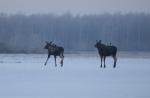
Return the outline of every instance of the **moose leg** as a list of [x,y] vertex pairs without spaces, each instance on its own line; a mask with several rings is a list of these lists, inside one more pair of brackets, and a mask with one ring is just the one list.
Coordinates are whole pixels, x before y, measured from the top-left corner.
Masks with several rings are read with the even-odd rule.
[[64,56],[62,55],[64,54],[60,55],[61,60],[60,65],[61,63],[61,67],[63,67],[63,62]]
[[50,54],[48,54],[48,56],[44,65],[46,66],[47,62],[50,57]]
[[114,62],[114,66],[113,66],[115,69],[117,60],[116,56],[113,56]]
[[102,68],[102,60],[103,56],[100,55],[101,63],[100,67]]
[[106,56],[104,56],[104,69],[106,67],[105,62]]
[[56,60],[56,56],[54,54],[55,63],[55,67],[57,67]]

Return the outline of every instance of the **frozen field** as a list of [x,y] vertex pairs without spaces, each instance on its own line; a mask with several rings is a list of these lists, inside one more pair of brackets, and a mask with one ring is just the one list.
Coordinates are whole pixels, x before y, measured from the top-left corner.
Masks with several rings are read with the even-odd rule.
[[100,60],[97,54],[95,55],[81,54],[83,55],[71,54],[65,54],[64,67],[60,67],[59,64],[60,59],[57,59],[57,67],[54,66],[54,59],[52,56],[49,60],[46,67],[43,66],[47,56],[47,54],[0,54],[0,98],[150,98],[150,60],[149,56],[145,56],[137,55],[137,57],[132,56],[122,56],[118,57],[117,68],[113,69],[113,62],[112,58],[106,58],[106,68],[104,69],[99,67],[100,63]]

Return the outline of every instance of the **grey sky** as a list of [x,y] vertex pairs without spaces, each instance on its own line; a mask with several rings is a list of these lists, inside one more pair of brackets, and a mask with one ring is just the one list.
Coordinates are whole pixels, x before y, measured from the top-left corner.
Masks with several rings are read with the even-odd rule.
[[129,12],[143,12],[150,13],[150,0],[0,0],[0,12],[9,13],[19,13],[19,12],[27,14],[38,13],[53,13],[60,14],[68,12],[70,12],[74,14],[99,14],[107,12],[111,13],[118,12],[126,13]]

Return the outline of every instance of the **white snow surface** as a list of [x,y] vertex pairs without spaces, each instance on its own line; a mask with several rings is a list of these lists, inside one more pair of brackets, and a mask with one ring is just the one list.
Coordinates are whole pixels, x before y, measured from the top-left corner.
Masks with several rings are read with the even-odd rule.
[[113,65],[113,59],[110,57],[106,59],[106,68],[100,68],[100,59],[98,54],[90,55],[92,54],[65,54],[64,62],[64,66],[60,68],[60,60],[57,56],[57,67],[54,66],[54,59],[52,55],[45,68],[44,63],[46,59],[47,54],[0,54],[0,98],[150,98],[150,58],[148,57],[145,58],[141,56],[137,57],[132,56],[128,57],[118,56],[117,66],[114,70]]

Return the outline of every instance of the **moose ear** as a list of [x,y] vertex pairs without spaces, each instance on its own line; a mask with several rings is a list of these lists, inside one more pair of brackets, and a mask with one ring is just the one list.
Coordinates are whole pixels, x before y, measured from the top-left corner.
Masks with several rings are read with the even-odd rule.
[[101,40],[99,40],[99,43],[101,43]]
[[50,44],[54,42],[52,41],[50,41]]

